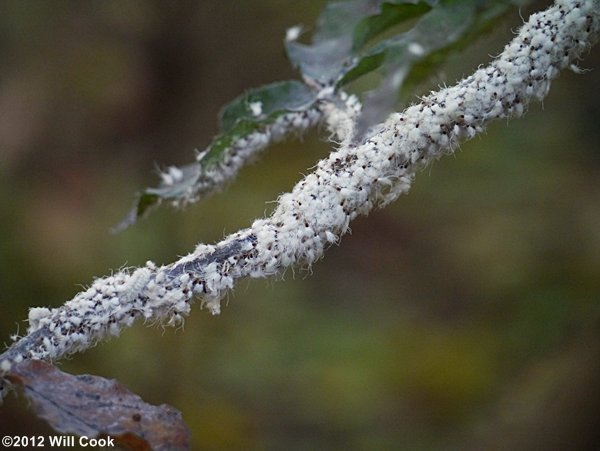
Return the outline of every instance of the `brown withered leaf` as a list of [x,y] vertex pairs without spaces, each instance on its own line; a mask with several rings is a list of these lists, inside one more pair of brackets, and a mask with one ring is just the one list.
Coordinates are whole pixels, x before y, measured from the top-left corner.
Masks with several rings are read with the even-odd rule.
[[45,420],[58,432],[90,437],[113,437],[117,443],[134,450],[189,450],[190,431],[182,420],[181,412],[167,405],[155,406],[147,404],[138,396],[132,393],[116,381],[90,375],[75,376],[61,371],[51,364],[37,360],[25,360],[12,368],[6,376],[11,382],[22,387],[24,394],[31,400],[37,415]]

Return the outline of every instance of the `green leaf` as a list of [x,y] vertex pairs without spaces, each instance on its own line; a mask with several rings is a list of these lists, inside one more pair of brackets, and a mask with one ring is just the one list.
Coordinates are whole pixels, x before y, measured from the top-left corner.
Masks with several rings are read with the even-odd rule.
[[262,128],[260,127],[271,123],[273,118],[264,118],[261,122],[244,119],[240,119],[225,132],[216,136],[206,150],[204,156],[201,161],[203,169],[206,169],[225,159],[236,140],[243,138]]
[[138,219],[143,217],[152,209],[158,206],[162,199],[157,195],[146,192],[140,194],[134,203],[134,205],[120,222],[110,230],[113,233],[119,233],[135,223]]
[[253,122],[260,122],[260,120],[282,112],[301,111],[312,105],[316,98],[315,92],[299,81],[292,80],[273,83],[259,88],[250,90],[235,99],[222,109],[220,115],[220,122],[221,132],[225,133],[231,130],[238,120],[247,120]]
[[367,15],[376,13],[382,0],[350,0],[334,2],[327,5],[317,21],[317,25],[311,45],[302,44],[295,41],[286,41],[285,46],[290,61],[298,68],[305,78],[309,78],[323,85],[330,84],[338,80],[348,66],[353,55],[353,34],[355,26]]
[[286,50],[289,58],[294,65],[299,68],[304,77],[325,85],[338,82],[353,66],[358,51],[371,39],[392,27],[427,12],[437,0],[349,0],[330,3],[318,19],[316,30],[311,45],[301,44],[295,41],[286,41]]
[[455,42],[449,45],[434,51],[414,64],[402,87],[403,92],[414,91],[419,83],[430,77],[433,72],[442,64],[447,60],[448,56],[456,52],[461,51],[474,41],[478,36],[490,30],[496,22],[499,16],[507,12],[510,6],[515,5],[523,5],[527,3],[527,0],[514,0],[509,2],[501,1],[488,1],[479,4],[470,28]]
[[143,216],[146,212],[160,200],[158,195],[146,192],[140,198],[137,204],[136,214],[139,217]]
[[192,200],[199,195],[212,191],[216,187],[211,184],[210,178],[202,178],[205,173],[227,159],[235,142],[265,128],[286,113],[305,111],[312,107],[317,99],[317,93],[299,81],[286,81],[275,83],[248,91],[231,102],[222,109],[220,116],[221,133],[217,135],[206,149],[199,161],[182,167],[171,167],[163,175],[163,180],[159,187],[146,189],[137,199],[133,207],[119,224],[113,228],[113,232],[118,232],[132,225],[164,200],[171,201]]
[[379,122],[394,109],[398,93],[405,80],[410,76],[414,66],[421,62],[426,62],[430,69],[429,74],[435,65],[443,60],[450,54],[450,50],[459,44],[465,44],[467,37],[471,38],[478,33],[509,6],[506,2],[489,0],[481,2],[470,0],[451,0],[438,3],[418,20],[413,27],[405,32],[382,41],[366,51],[340,81],[338,85],[341,86],[367,73],[380,68],[383,72],[382,83],[363,100],[363,110],[358,126],[358,136],[362,135],[369,126]]
[[379,13],[362,19],[355,27],[353,35],[353,48],[355,52],[359,51],[368,41],[392,27],[406,21],[422,15],[430,10],[436,0],[426,1],[394,0],[388,0],[381,5]]
[[[201,164],[197,162],[180,167],[172,167],[163,175],[163,182],[159,188],[147,188],[144,193],[145,197],[156,196],[161,199],[170,200],[181,198],[188,194],[197,182],[201,174]],[[170,178],[169,183],[165,182],[164,177]],[[143,214],[148,208],[141,212]],[[148,205],[150,208],[152,205]]]
[[[511,4],[522,3],[517,0],[510,1],[494,0],[453,0],[441,2],[430,2],[431,10],[427,13],[416,23],[414,27],[402,33],[380,42],[361,53],[336,84],[339,88],[379,68],[390,61],[405,61],[410,64],[417,60],[421,60],[436,50],[448,47],[461,38],[466,36],[473,37],[491,25],[494,19],[507,10]],[[412,52],[407,52],[407,47],[414,43],[418,44],[424,51],[422,58]],[[362,24],[357,29],[355,39],[357,43],[372,37],[361,30]],[[386,23],[389,19],[378,16],[366,19],[374,22],[373,29],[380,23]],[[394,11],[383,5],[389,11]]]
[[312,107],[317,99],[317,93],[303,83],[293,80],[277,82],[258,88],[250,90],[235,99],[222,109],[220,115],[220,122],[221,134],[217,135],[207,149],[205,155],[201,161],[203,168],[207,167],[222,160],[235,141],[263,128],[272,123],[282,115],[293,112],[304,111]]
[[194,189],[194,185],[198,182],[201,174],[201,165],[197,162],[178,168],[174,167],[169,168],[164,174],[162,184],[157,188],[147,188],[139,195],[131,209],[120,223],[112,229],[112,233],[117,233],[127,228],[145,216],[152,210],[160,205],[163,200],[175,200],[187,198],[190,192]]

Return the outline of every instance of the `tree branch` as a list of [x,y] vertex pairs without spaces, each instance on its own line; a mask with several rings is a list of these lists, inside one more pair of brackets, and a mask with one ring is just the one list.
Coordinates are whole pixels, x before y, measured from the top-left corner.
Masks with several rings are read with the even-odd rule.
[[278,274],[291,265],[310,265],[322,256],[325,248],[346,233],[350,222],[359,215],[366,215],[373,207],[385,205],[409,190],[415,173],[430,162],[455,149],[461,140],[473,138],[489,122],[495,119],[521,116],[531,99],[543,99],[560,70],[571,67],[598,38],[600,30],[600,0],[560,0],[547,10],[533,15],[498,58],[454,86],[432,93],[401,113],[394,113],[361,142],[353,142],[356,106],[328,107],[325,111],[330,128],[334,129],[341,144],[289,193],[280,196],[277,207],[271,217],[257,220],[248,228],[236,232],[215,245],[199,244],[192,253],[169,265],[158,267],[151,262],[132,272],[122,271],[108,277],[95,280],[92,285],[59,308],[32,308],[29,313],[29,328],[26,335],[15,342],[0,357],[0,376],[9,371],[13,363],[26,359],[55,360],[72,353],[84,350],[104,338],[117,335],[123,327],[130,326],[138,319],[177,325],[190,311],[192,299],[198,296],[214,315],[220,312],[220,300],[238,279],[246,277],[259,278]]

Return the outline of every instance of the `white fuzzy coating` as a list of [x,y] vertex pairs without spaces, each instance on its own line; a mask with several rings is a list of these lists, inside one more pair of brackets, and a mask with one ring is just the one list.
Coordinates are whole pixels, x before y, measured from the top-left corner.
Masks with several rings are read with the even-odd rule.
[[[198,179],[183,195],[172,202],[174,206],[196,202],[200,198],[208,196],[228,182],[235,178],[241,169],[250,162],[257,158],[260,153],[269,146],[282,141],[290,135],[300,135],[320,123],[324,122],[335,140],[343,141],[342,136],[347,136],[350,130],[352,121],[356,119],[361,107],[360,103],[355,96],[350,96],[343,91],[336,93],[332,86],[325,86],[320,89],[316,96],[318,100],[314,105],[305,110],[289,112],[280,116],[272,123],[262,126],[259,130],[235,140],[227,150],[221,161],[209,167],[203,169]],[[167,172],[161,174],[163,184],[167,186],[181,180],[181,171],[175,174],[174,167],[170,167]],[[254,117],[262,116],[262,102],[250,102],[249,107]],[[197,155],[197,160],[202,166],[202,161],[206,154],[205,150]]]
[[4,372],[5,373],[9,371],[12,365],[10,361],[7,359],[5,359],[0,362],[0,371]]
[[[236,139],[229,147],[220,161],[208,167],[203,167],[203,159],[208,151],[199,152],[196,158],[202,167],[198,180],[176,199],[171,202],[176,207],[194,202],[213,193],[228,182],[234,179],[242,168],[250,162],[256,159],[259,154],[270,145],[283,141],[287,137],[295,134],[300,135],[321,122],[326,117],[321,107],[331,100],[319,98],[319,102],[305,110],[289,112],[280,116],[273,122],[262,126],[254,132]],[[170,168],[160,175],[164,186],[169,186],[180,180],[174,177],[173,168]],[[259,118],[262,114],[262,102],[251,102],[249,105],[252,115]]]
[[262,113],[262,102],[258,101],[256,102],[250,102],[249,105],[248,105],[251,111],[253,116],[258,117],[260,117]]
[[148,267],[137,268],[123,284],[118,287],[116,291],[120,294],[120,303],[125,304],[139,296],[149,283],[153,273]]
[[285,39],[286,42],[291,42],[296,41],[299,37],[302,31],[302,26],[298,25],[296,25],[286,30],[286,34]]
[[166,172],[161,173],[161,177],[163,185],[170,186],[183,180],[183,174],[182,170],[174,166],[170,166]]
[[[551,81],[561,70],[569,67],[597,40],[600,29],[600,0],[560,0],[546,11],[532,15],[496,60],[453,86],[431,94],[401,113],[394,113],[363,142],[358,144],[352,142],[352,121],[357,109],[348,99],[338,108],[326,109],[329,123],[341,144],[290,192],[280,196],[277,207],[271,217],[257,220],[249,228],[236,232],[215,245],[200,244],[193,252],[170,265],[159,267],[151,263],[131,273],[123,271],[96,281],[61,307],[53,309],[31,308],[28,333],[0,356],[0,371],[5,374],[11,364],[28,358],[53,360],[87,348],[103,338],[118,334],[122,327],[130,326],[137,318],[177,325],[189,313],[191,300],[195,295],[215,314],[220,311],[220,299],[232,289],[236,280],[243,277],[265,277],[279,274],[291,265],[310,265],[323,256],[324,250],[347,232],[351,221],[359,215],[366,215],[373,207],[387,204],[408,191],[417,170],[444,154],[453,151],[461,140],[473,138],[491,120],[522,115],[531,99],[541,99],[547,94]],[[287,117],[280,127],[294,127],[295,117]],[[264,138],[250,138],[252,146],[263,145]],[[286,131],[275,128],[268,132],[272,135],[284,135]]]
[[321,108],[325,117],[325,123],[331,134],[330,139],[338,142],[342,145],[346,145],[350,143],[354,136],[354,131],[355,125],[362,108],[362,105],[355,95],[349,95],[344,92],[340,92],[336,101],[325,102]]
[[417,56],[422,56],[425,52],[425,50],[421,44],[415,42],[408,44],[408,51],[414,55]]

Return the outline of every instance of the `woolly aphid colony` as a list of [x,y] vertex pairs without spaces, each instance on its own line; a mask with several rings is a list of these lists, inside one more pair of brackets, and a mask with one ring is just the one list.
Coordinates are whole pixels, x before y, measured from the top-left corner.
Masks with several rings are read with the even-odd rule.
[[[473,138],[492,119],[522,116],[531,98],[542,100],[560,70],[571,67],[598,37],[600,26],[600,0],[560,0],[546,11],[532,15],[496,60],[455,85],[430,94],[401,113],[394,113],[383,123],[372,128],[367,136],[358,140],[352,133],[361,106],[356,98],[325,87],[316,106],[306,112],[286,114],[264,129],[234,143],[228,157],[189,188],[188,200],[210,191],[235,175],[248,160],[269,144],[324,122],[338,147],[288,193],[279,197],[277,208],[269,218],[255,220],[249,228],[236,232],[215,245],[200,244],[193,252],[172,264],[159,267],[150,262],[132,272],[124,271],[94,281],[92,285],[59,308],[31,308],[28,332],[0,356],[0,372],[7,372],[13,363],[26,359],[54,360],[86,348],[105,337],[118,334],[122,327],[129,326],[137,319],[178,324],[190,311],[190,301],[197,296],[214,315],[220,312],[220,300],[240,277],[269,277],[292,265],[310,265],[323,255],[324,249],[346,232],[351,221],[359,215],[367,214],[373,207],[385,205],[409,190],[413,178],[418,169],[455,148],[460,140]],[[171,169],[163,177],[163,183],[174,182],[181,174]],[[261,115],[261,104],[252,105],[252,114]]]

